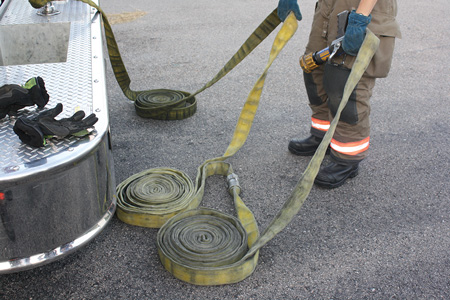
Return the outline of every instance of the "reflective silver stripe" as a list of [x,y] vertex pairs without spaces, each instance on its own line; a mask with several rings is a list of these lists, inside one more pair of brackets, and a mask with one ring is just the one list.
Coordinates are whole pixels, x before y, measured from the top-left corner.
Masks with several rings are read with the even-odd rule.
[[352,146],[348,146],[338,145],[332,141],[330,144],[331,148],[338,152],[350,155],[355,155],[360,153],[366,150],[369,146],[369,142],[368,140],[359,145],[354,145],[354,142],[349,144],[353,144]]
[[330,128],[330,124],[322,124],[315,122],[313,121],[315,120],[312,120],[311,125],[312,127],[317,129],[319,130],[326,131]]

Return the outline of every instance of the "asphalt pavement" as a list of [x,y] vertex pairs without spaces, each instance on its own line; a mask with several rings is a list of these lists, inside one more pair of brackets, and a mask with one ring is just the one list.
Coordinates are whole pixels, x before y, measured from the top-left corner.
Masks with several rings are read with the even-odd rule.
[[[448,67],[450,38],[449,10],[447,0],[424,1],[414,0],[398,0],[399,20],[403,36],[397,43],[389,78],[378,80],[372,98],[372,126],[370,155],[361,165],[360,174],[338,189],[328,190],[314,186],[305,204],[286,229],[261,249],[258,266],[252,275],[239,283],[221,286],[195,286],[176,279],[164,269],[157,256],[156,239],[157,230],[127,225],[114,217],[104,231],[85,247],[59,261],[28,271],[0,276],[0,298],[5,299],[450,299],[450,151],[450,71]],[[139,17],[112,26],[135,90],[166,88],[193,92],[210,80],[278,3],[274,0],[196,0],[133,0],[127,1],[110,0],[100,3],[107,14],[136,13]],[[204,160],[222,155],[229,143],[241,109],[251,88],[264,69],[275,32],[226,77],[198,96],[198,112],[190,118],[179,121],[163,121],[144,119],[136,115],[133,104],[122,94],[108,62],[107,79],[111,129],[117,183],[144,169],[164,166],[179,169],[195,179],[197,168]],[[308,164],[310,158],[291,155],[286,148],[290,138],[307,136],[310,124],[310,113],[298,59],[303,52],[311,24],[315,1],[298,0],[304,16],[297,32],[270,69],[257,114],[249,137],[243,148],[230,160],[243,188],[242,198],[255,215],[261,230],[267,226],[287,198]],[[227,193],[223,177],[216,176],[209,179],[202,205],[233,214],[232,200]]]

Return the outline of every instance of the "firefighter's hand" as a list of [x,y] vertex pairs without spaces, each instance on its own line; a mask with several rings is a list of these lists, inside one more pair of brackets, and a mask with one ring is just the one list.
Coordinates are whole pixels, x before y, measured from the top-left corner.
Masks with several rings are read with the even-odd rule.
[[350,14],[348,19],[348,23],[343,42],[342,46],[344,51],[349,55],[356,56],[362,44],[365,37],[366,28],[371,20],[371,16],[366,16],[361,14],[357,14],[354,9]]
[[302,17],[299,6],[297,2],[297,0],[279,0],[277,11],[279,19],[284,22],[291,10],[294,13],[296,17],[299,22],[302,18]]

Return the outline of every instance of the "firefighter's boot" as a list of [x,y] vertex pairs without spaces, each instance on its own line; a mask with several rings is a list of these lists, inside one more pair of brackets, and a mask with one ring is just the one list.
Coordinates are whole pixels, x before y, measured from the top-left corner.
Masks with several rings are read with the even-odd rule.
[[359,163],[343,164],[332,161],[331,163],[320,170],[315,180],[315,184],[321,187],[330,189],[339,187],[339,186],[343,185],[348,178],[353,178],[357,176],[359,168]]
[[[318,147],[322,140],[322,138],[317,137],[313,135],[312,135],[305,139],[292,139],[289,143],[288,148],[290,152],[296,155],[305,156],[313,156],[316,151]],[[327,154],[329,154],[330,150],[329,146],[326,153]]]

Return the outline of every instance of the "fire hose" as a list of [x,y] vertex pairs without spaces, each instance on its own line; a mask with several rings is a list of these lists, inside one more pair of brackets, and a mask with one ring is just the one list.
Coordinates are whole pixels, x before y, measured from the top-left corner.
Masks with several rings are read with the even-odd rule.
[[[241,189],[230,165],[223,161],[236,153],[244,144],[248,135],[257,109],[268,68],[298,27],[294,15],[289,15],[275,39],[268,64],[250,93],[241,113],[231,142],[223,156],[205,161],[198,169],[196,180],[193,184],[183,172],[171,170],[174,174],[162,175],[164,169],[151,169],[131,177],[118,185],[118,216],[122,221],[135,225],[150,227],[158,227],[162,224],[157,236],[158,253],[163,266],[178,279],[197,285],[218,285],[239,282],[252,274],[257,264],[260,249],[278,233],[286,227],[298,212],[308,196],[336,127],[342,111],[348,101],[349,97],[359,81],[378,47],[379,39],[368,30],[365,39],[347,82],[341,103],[326,135],[292,193],[276,216],[261,235],[252,212],[246,207],[239,195]],[[233,197],[238,218],[205,208],[198,208],[202,200],[206,178],[212,175],[227,175],[229,192]],[[180,206],[180,200],[175,200],[177,208],[171,207],[169,212],[165,213],[158,210],[151,211],[151,206],[169,206],[170,200],[162,201],[162,194],[166,193],[171,196],[181,191],[186,195],[185,204]],[[177,187],[176,192],[164,188],[162,182],[179,177],[188,182],[187,187],[180,187],[179,182],[170,185]],[[138,186],[141,192],[148,193],[148,198],[130,199],[131,189]],[[149,184],[147,176],[157,176],[165,177],[156,184]]]
[[[118,203],[117,214],[122,221],[133,225],[160,228],[157,235],[157,243],[159,256],[164,267],[178,279],[197,285],[218,285],[239,282],[252,274],[257,264],[260,249],[288,225],[300,209],[308,196],[342,112],[352,92],[361,78],[378,47],[379,39],[367,28],[365,38],[344,88],[342,100],[326,134],[296,186],[277,214],[264,231],[260,234],[255,218],[239,196],[241,190],[237,176],[233,171],[230,164],[223,161],[234,155],[244,144],[250,131],[268,71],[274,60],[296,31],[298,22],[292,12],[286,20],[275,38],[266,67],[250,92],[239,118],[231,141],[223,156],[207,160],[199,167],[195,183],[191,181],[187,175],[180,171],[166,168],[150,169],[132,176],[117,186]],[[211,209],[200,208],[206,180],[210,175],[220,175],[227,176],[229,193],[233,196],[237,218]],[[136,93],[128,89],[130,80],[123,67],[122,80],[117,80],[129,95]],[[273,30],[280,22],[273,11],[269,17],[278,19]],[[224,68],[224,74],[220,73],[214,78],[224,76],[229,70]],[[118,58],[110,57],[112,63],[120,58],[120,53]],[[88,0],[78,0],[87,3],[93,3]],[[111,43],[111,37],[106,39]],[[179,200],[180,195],[185,199]]]
[[[100,7],[91,0],[77,0],[87,4],[95,8],[102,18],[105,31],[106,41],[109,57],[115,77],[122,91],[127,98],[134,101],[136,113],[141,117],[148,118],[166,120],[179,120],[187,118],[191,116],[196,112],[197,106],[197,101],[195,96],[210,87],[226,75],[235,67],[263,41],[281,22],[277,15],[276,9],[266,17],[266,19],[260,24],[239,49],[215,76],[201,88],[192,94],[184,91],[165,89],[156,89],[141,91],[134,91],[130,89],[131,80],[124,64],[114,35],[109,21],[106,15]],[[29,0],[32,6],[36,8],[41,7],[46,4],[49,0]]]

